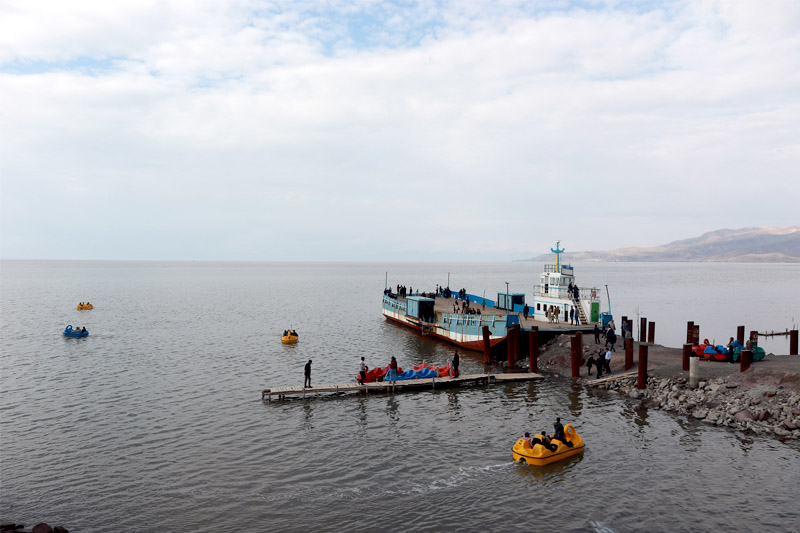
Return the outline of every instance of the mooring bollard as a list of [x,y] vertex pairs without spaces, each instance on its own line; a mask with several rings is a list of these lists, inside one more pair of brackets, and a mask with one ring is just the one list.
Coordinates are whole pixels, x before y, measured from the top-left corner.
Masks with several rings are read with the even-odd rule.
[[683,346],[683,362],[682,371],[690,371],[690,360],[692,353],[692,344],[686,342]]
[[798,329],[794,329],[790,331],[790,344],[789,355],[798,355]]
[[640,344],[639,349],[638,373],[637,388],[641,390],[646,388],[647,376],[648,347],[646,344],[645,344]]
[[580,340],[576,335],[571,338],[571,369],[573,378],[580,378],[580,368],[582,359],[579,344],[580,346]]
[[651,321],[648,326],[648,343],[653,344],[655,343],[655,322]]
[[699,380],[699,357],[690,357],[689,370],[689,384],[691,388],[696,388],[698,384]]
[[485,365],[491,365],[491,350],[490,335],[490,331],[488,326],[483,326],[484,355]]
[[688,321],[687,324],[687,328],[686,343],[688,343],[693,344],[694,334],[694,322],[692,321]]
[[625,348],[625,371],[629,370],[633,365],[633,346],[634,342],[632,337],[627,337],[624,342]]
[[532,326],[531,330],[529,334],[529,364],[530,372],[538,372],[538,361],[539,349],[538,330],[538,326]]
[[737,331],[737,339],[742,346],[746,345],[745,344],[745,326],[741,325],[743,326],[738,326]]
[[641,317],[640,322],[640,333],[639,338],[640,336],[639,342],[641,343],[646,342],[646,341],[647,319],[645,317]]
[[742,350],[740,353],[740,372],[744,372],[749,369],[752,362],[752,351],[748,350]]

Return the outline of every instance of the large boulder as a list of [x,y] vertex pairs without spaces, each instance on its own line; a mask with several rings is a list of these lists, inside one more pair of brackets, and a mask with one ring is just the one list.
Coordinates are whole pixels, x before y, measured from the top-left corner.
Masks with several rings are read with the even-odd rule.
[[734,419],[739,422],[744,422],[750,420],[755,420],[755,416],[749,410],[745,409],[734,414]]
[[35,525],[32,529],[32,533],[53,533],[53,530],[51,526],[45,523],[40,523]]

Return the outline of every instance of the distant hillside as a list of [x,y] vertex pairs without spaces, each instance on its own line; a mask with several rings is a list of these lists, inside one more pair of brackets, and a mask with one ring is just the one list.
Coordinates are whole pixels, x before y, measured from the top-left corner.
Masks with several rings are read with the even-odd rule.
[[[800,262],[800,226],[788,227],[761,227],[734,229],[725,229],[709,232],[695,238],[681,240],[660,246],[645,248],[621,248],[608,251],[566,252],[562,256],[565,261],[656,262]],[[527,260],[536,261],[545,261],[552,260],[554,254],[543,254]]]

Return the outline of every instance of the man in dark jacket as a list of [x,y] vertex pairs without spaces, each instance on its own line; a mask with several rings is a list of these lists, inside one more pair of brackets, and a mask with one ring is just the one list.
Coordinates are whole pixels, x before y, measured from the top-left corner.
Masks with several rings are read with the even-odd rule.
[[309,359],[304,368],[304,374],[305,378],[304,383],[304,388],[311,388],[311,370],[312,360]]

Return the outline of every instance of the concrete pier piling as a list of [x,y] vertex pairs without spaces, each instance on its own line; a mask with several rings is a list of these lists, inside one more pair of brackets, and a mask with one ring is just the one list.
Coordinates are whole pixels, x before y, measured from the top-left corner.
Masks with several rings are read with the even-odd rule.
[[651,321],[648,326],[648,341],[646,341],[650,344],[654,344],[655,342],[655,322]]
[[634,342],[632,337],[627,337],[624,342],[625,354],[625,368],[624,366],[625,371],[629,370],[633,365],[633,344]]
[[689,386],[692,388],[696,388],[698,384],[699,380],[699,357],[690,357],[689,366]]
[[750,368],[752,361],[752,351],[748,350],[742,350],[740,353],[740,372],[744,372]]
[[798,332],[797,328],[790,331],[790,342],[789,355],[798,355]]
[[582,362],[582,347],[581,336],[576,335],[571,338],[571,374],[573,378],[580,378],[580,369]]
[[647,372],[648,350],[648,344],[640,344],[639,349],[638,374],[637,384],[637,388],[641,390],[645,389],[647,384]]
[[529,371],[534,373],[538,372],[539,341],[539,335],[538,326],[532,326],[531,330],[529,333]]
[[682,357],[683,355],[683,360],[682,371],[690,371],[690,360],[692,353],[692,344],[686,342],[683,346],[683,350]]

